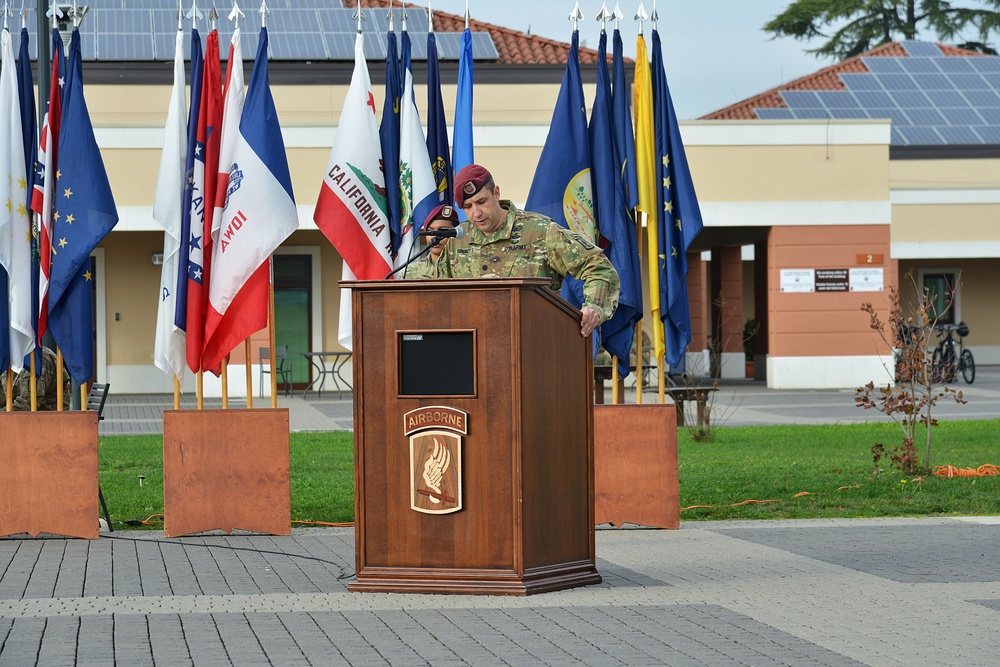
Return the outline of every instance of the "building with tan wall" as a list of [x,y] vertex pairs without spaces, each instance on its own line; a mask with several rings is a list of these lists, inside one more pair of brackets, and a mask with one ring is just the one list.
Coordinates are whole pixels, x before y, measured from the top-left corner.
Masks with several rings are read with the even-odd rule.
[[[706,225],[688,258],[694,341],[689,349],[687,371],[709,370],[712,345],[722,352],[716,371],[731,377],[744,375],[742,335],[744,321],[752,316],[759,324],[755,373],[773,387],[851,387],[888,378],[892,352],[871,333],[861,306],[866,300],[885,310],[890,286],[907,286],[902,276],[912,270],[919,281],[961,275],[954,316],[968,322],[972,331],[967,340],[979,364],[1000,363],[1000,315],[993,288],[1000,274],[1000,232],[996,223],[1000,205],[1000,141],[975,145],[939,143],[927,146],[911,143],[896,130],[911,118],[900,107],[882,116],[862,110],[838,115],[823,105],[815,118],[784,101],[784,92],[846,91],[840,74],[865,74],[870,57],[909,58],[906,48],[895,47],[849,61],[681,126]],[[152,205],[170,85],[168,62],[148,63],[134,69],[123,63],[92,62],[85,69],[87,99],[122,221],[96,252],[98,378],[125,392],[167,392],[172,384],[151,362],[159,269],[153,259],[163,248],[162,235],[152,221]],[[275,255],[279,345],[287,344],[296,363],[294,381],[299,388],[311,381],[310,368],[296,352],[337,349],[341,259],[312,221],[312,212],[349,81],[351,62],[272,62],[272,89],[286,145],[301,226]],[[568,51],[567,45],[472,21],[472,30],[490,35],[499,55],[476,63],[474,130],[476,160],[490,167],[505,197],[523,205],[546,135]],[[454,59],[441,61],[446,115],[453,118],[457,71]],[[581,50],[586,100],[593,101],[594,50]],[[233,352],[230,391],[242,391],[245,359],[242,349]],[[425,117],[425,63],[414,61],[418,106]],[[461,31],[461,18],[437,13],[434,25],[440,34]],[[369,59],[376,100],[382,100],[383,60]],[[1000,127],[1000,111],[977,116],[985,127]],[[244,27],[246,53],[256,43],[253,26]],[[973,55],[943,48],[941,53],[965,61]],[[252,365],[264,337],[250,344]],[[205,391],[218,394],[220,386],[210,378]],[[788,114],[766,118],[759,108]]]

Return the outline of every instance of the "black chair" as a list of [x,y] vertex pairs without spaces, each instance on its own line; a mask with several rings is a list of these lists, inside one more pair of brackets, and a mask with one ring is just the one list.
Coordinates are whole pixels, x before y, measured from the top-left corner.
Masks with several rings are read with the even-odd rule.
[[[291,369],[286,367],[288,346],[284,345],[275,347],[275,375],[283,386],[285,396],[290,395],[291,385]],[[264,385],[263,376],[270,373],[270,351],[269,347],[260,347],[259,351],[260,373],[259,371],[260,389],[260,397],[263,398],[264,394]]]
[[[103,412],[106,401],[109,388],[108,382],[103,384],[95,383],[91,386],[88,396],[86,407],[88,411],[97,411],[99,421],[103,420]],[[112,523],[103,493],[99,484],[99,498],[104,516],[108,526],[109,532],[115,532]]]

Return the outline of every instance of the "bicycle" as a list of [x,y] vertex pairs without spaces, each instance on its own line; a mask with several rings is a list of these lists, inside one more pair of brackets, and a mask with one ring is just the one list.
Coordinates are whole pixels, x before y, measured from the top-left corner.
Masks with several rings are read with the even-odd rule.
[[[971,351],[964,348],[963,339],[970,331],[968,326],[964,321],[957,324],[937,325],[933,328],[939,333],[941,338],[933,353],[932,360],[932,367],[935,381],[950,382],[954,381],[960,372],[966,384],[972,384],[975,378],[975,363]],[[957,342],[954,335],[958,336]]]

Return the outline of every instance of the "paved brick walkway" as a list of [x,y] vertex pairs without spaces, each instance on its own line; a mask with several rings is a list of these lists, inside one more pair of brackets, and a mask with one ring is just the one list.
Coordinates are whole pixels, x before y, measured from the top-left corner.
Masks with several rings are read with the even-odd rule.
[[362,594],[346,592],[354,564],[352,529],[296,529],[290,537],[224,535],[165,540],[160,532],[117,532],[94,541],[0,538],[0,664],[5,665],[527,665],[997,665],[1000,618],[1000,518],[687,523],[681,530],[603,529],[597,531],[598,568],[605,581],[599,585],[521,598],[473,596]]

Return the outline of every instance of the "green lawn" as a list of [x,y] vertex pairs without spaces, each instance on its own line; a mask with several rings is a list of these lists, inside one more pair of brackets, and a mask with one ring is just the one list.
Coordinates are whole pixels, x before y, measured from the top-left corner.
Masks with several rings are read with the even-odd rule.
[[[715,428],[712,442],[692,442],[683,428],[678,431],[680,507],[709,506],[682,510],[681,520],[752,519],[953,515],[1000,515],[1000,476],[950,479],[904,476],[891,469],[874,475],[871,451],[872,443],[899,444],[899,430],[892,424],[878,424]],[[291,513],[293,521],[346,522],[353,520],[353,434],[349,432],[297,433],[291,434]],[[100,480],[114,523],[139,522],[163,512],[162,436],[102,436],[100,452]],[[975,468],[987,463],[1000,465],[1000,420],[976,421],[946,422],[935,428],[931,463]],[[776,500],[772,503],[735,505],[747,500]]]

